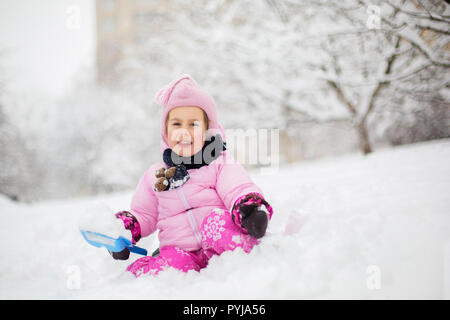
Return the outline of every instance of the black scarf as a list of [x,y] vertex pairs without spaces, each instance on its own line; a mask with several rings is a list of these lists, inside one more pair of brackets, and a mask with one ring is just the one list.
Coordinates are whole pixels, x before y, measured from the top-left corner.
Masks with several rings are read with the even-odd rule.
[[175,175],[169,179],[169,187],[167,190],[173,189],[182,185],[189,179],[188,169],[197,169],[209,164],[220,156],[226,149],[226,142],[223,141],[221,136],[218,134],[211,137],[210,140],[206,140],[202,149],[195,154],[189,157],[182,157],[175,153],[172,149],[168,148],[163,152],[163,160],[169,168],[176,166]]

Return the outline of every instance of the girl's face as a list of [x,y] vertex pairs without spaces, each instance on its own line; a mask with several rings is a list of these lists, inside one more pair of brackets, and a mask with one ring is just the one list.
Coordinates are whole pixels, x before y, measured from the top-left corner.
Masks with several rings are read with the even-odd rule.
[[169,147],[180,156],[185,157],[189,157],[201,150],[204,144],[204,136],[207,128],[206,127],[205,119],[203,110],[201,108],[193,106],[183,106],[181,107],[177,107],[171,110],[167,116],[166,125],[167,134]]

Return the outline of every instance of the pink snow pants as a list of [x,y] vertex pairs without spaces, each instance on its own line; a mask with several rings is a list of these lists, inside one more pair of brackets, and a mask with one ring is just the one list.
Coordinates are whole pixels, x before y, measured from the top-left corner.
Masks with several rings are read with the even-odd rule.
[[201,244],[202,248],[196,251],[186,251],[180,248],[172,246],[167,246],[160,248],[159,256],[155,257],[149,256],[142,257],[127,267],[127,271],[131,272],[137,277],[143,274],[151,274],[156,275],[160,271],[169,267],[175,268],[184,272],[191,270],[199,271],[207,266],[209,260],[212,256],[221,254],[225,251],[231,251],[238,247],[242,248],[245,252],[249,253],[254,245],[258,244],[258,240],[248,234],[244,234],[238,226],[233,222],[229,211],[216,208],[204,220],[200,228],[201,238]]

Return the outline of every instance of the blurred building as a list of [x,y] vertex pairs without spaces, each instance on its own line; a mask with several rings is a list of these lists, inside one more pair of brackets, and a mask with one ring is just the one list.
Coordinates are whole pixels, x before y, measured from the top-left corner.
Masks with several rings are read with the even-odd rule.
[[[163,58],[171,55],[164,46],[164,41],[147,41],[161,39],[176,45],[179,52],[184,52],[184,46],[185,34],[177,32],[184,27],[184,19],[174,20],[181,17],[175,13],[184,13],[183,17],[198,24],[202,23],[201,14],[196,16],[197,11],[202,11],[205,1],[195,3],[170,0],[96,0],[97,38],[97,78],[100,83],[114,83],[123,78],[130,70],[133,60],[148,63],[151,67],[155,66],[170,67],[170,61]],[[300,117],[295,121],[286,122],[286,126],[280,130],[280,150],[287,162],[293,162],[302,159],[319,157],[330,154],[344,153],[358,149],[358,138],[354,125],[351,121],[336,120],[328,122],[309,122],[307,118]],[[425,25],[419,34],[431,51],[438,41],[447,39],[446,35],[441,34],[430,29]],[[244,23],[247,16],[238,15],[230,22],[237,25]],[[219,11],[234,1],[226,0],[219,5]],[[412,0],[417,9],[422,10],[420,2]],[[445,44],[445,49],[450,50],[450,44],[447,40]],[[285,119],[292,119],[293,115],[286,114]],[[438,1],[439,5],[443,5],[443,1]],[[138,69],[139,74],[143,69]],[[141,63],[136,64],[141,67]]]
[[156,32],[166,24],[170,23],[170,13],[173,9],[174,5],[171,1],[151,0],[153,1],[141,0],[96,0],[97,40],[97,71],[98,81],[103,82],[111,82],[127,70],[120,67],[120,63],[126,58],[131,57],[135,54],[137,48],[144,38]]
[[[170,25],[173,21],[175,15],[171,14],[176,10],[182,10],[179,3],[175,1],[165,0],[96,0],[97,40],[97,73],[99,82],[108,82],[121,77],[121,73],[126,72],[126,68],[120,68],[120,63],[126,58],[136,56],[137,49],[146,37],[150,37],[156,34],[164,28],[170,28]],[[429,29],[423,29],[420,34],[421,38],[431,47],[434,43],[441,35]],[[420,3],[413,2],[417,9],[422,9]],[[450,50],[450,41],[445,46],[447,50]]]

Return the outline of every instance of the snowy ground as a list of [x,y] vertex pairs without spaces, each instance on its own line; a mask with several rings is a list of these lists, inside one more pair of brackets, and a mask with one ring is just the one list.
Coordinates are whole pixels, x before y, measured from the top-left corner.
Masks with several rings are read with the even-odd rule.
[[[0,197],[1,226],[0,299],[56,298],[61,299],[123,298],[132,299],[294,299],[342,298],[381,299],[450,298],[450,139],[376,151],[367,157],[356,154],[301,163],[281,169],[276,175],[263,176],[257,171],[250,173],[255,181],[264,191],[275,211],[267,237],[248,255],[241,251],[230,252],[213,258],[207,268],[198,273],[194,271],[185,274],[175,270],[168,270],[155,277],[142,277],[138,279],[123,271],[131,261],[114,261],[106,251],[89,246],[81,237],[77,226],[80,213],[99,205],[107,205],[114,211],[128,208],[131,193],[88,199],[46,202],[32,205],[16,204]],[[157,248],[156,234],[142,240],[140,245],[150,250]]]

